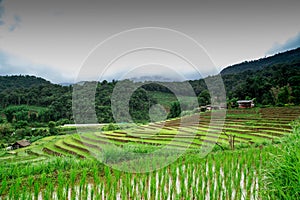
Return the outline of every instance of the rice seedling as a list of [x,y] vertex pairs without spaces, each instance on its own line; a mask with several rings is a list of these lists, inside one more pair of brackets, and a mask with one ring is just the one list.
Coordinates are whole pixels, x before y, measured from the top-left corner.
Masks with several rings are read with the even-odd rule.
[[38,182],[35,182],[34,185],[34,199],[37,200],[39,195],[40,187]]

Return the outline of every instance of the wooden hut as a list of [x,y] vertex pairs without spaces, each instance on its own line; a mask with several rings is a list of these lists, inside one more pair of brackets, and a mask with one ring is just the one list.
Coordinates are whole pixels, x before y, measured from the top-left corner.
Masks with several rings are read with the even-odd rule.
[[253,100],[241,100],[237,101],[237,102],[239,106],[239,108],[250,108],[254,107],[254,103]]
[[21,140],[16,142],[12,145],[12,149],[17,149],[25,147],[30,146],[30,142],[26,140]]

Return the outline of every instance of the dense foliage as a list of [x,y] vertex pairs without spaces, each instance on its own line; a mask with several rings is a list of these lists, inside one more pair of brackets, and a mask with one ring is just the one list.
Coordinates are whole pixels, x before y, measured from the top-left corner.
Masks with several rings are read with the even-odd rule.
[[256,103],[264,105],[271,105],[296,104],[300,104],[300,62],[296,63],[290,64],[283,64],[270,66],[263,69],[255,72],[251,71],[247,71],[237,74],[233,74],[223,75],[223,79],[227,92],[227,98],[230,99],[234,98],[241,99],[254,98],[256,99]]
[[4,91],[5,90],[9,90],[17,88],[30,88],[34,86],[44,85],[48,85],[52,84],[50,82],[38,77],[26,75],[27,76],[20,75],[18,76],[0,76],[0,92]]

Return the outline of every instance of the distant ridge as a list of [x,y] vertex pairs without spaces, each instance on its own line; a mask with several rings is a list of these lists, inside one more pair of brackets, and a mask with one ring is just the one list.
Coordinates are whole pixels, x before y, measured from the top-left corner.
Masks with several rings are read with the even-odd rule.
[[34,86],[45,85],[49,85],[52,83],[42,78],[37,77],[28,75],[13,75],[9,76],[7,75],[5,76],[0,76],[0,92],[2,92],[4,90],[8,89],[10,90],[20,88],[30,88]]
[[65,82],[67,83],[60,83],[57,85],[66,86],[70,86],[74,84],[75,83],[69,83]]
[[237,64],[227,67],[221,71],[221,75],[234,74],[242,72],[249,70],[252,71],[256,71],[260,70],[265,67],[278,64],[288,64],[300,62],[300,48],[296,48],[296,49],[276,54],[272,56],[252,61],[247,61]]

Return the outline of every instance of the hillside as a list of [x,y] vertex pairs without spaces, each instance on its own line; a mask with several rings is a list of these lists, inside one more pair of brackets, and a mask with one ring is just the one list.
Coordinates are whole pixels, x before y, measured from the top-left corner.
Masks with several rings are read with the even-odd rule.
[[220,72],[223,75],[231,74],[235,74],[250,70],[253,71],[257,71],[263,69],[264,67],[276,65],[281,64],[291,64],[295,63],[300,62],[300,47],[296,49],[292,50],[281,53],[279,53],[275,55],[257,60],[251,61],[247,61],[237,64],[227,67]]
[[12,90],[12,89],[23,88],[30,88],[34,86],[45,85],[50,85],[51,83],[45,79],[33,76],[25,75],[27,76],[20,75],[18,76],[0,76],[0,92],[1,92],[7,89]]

